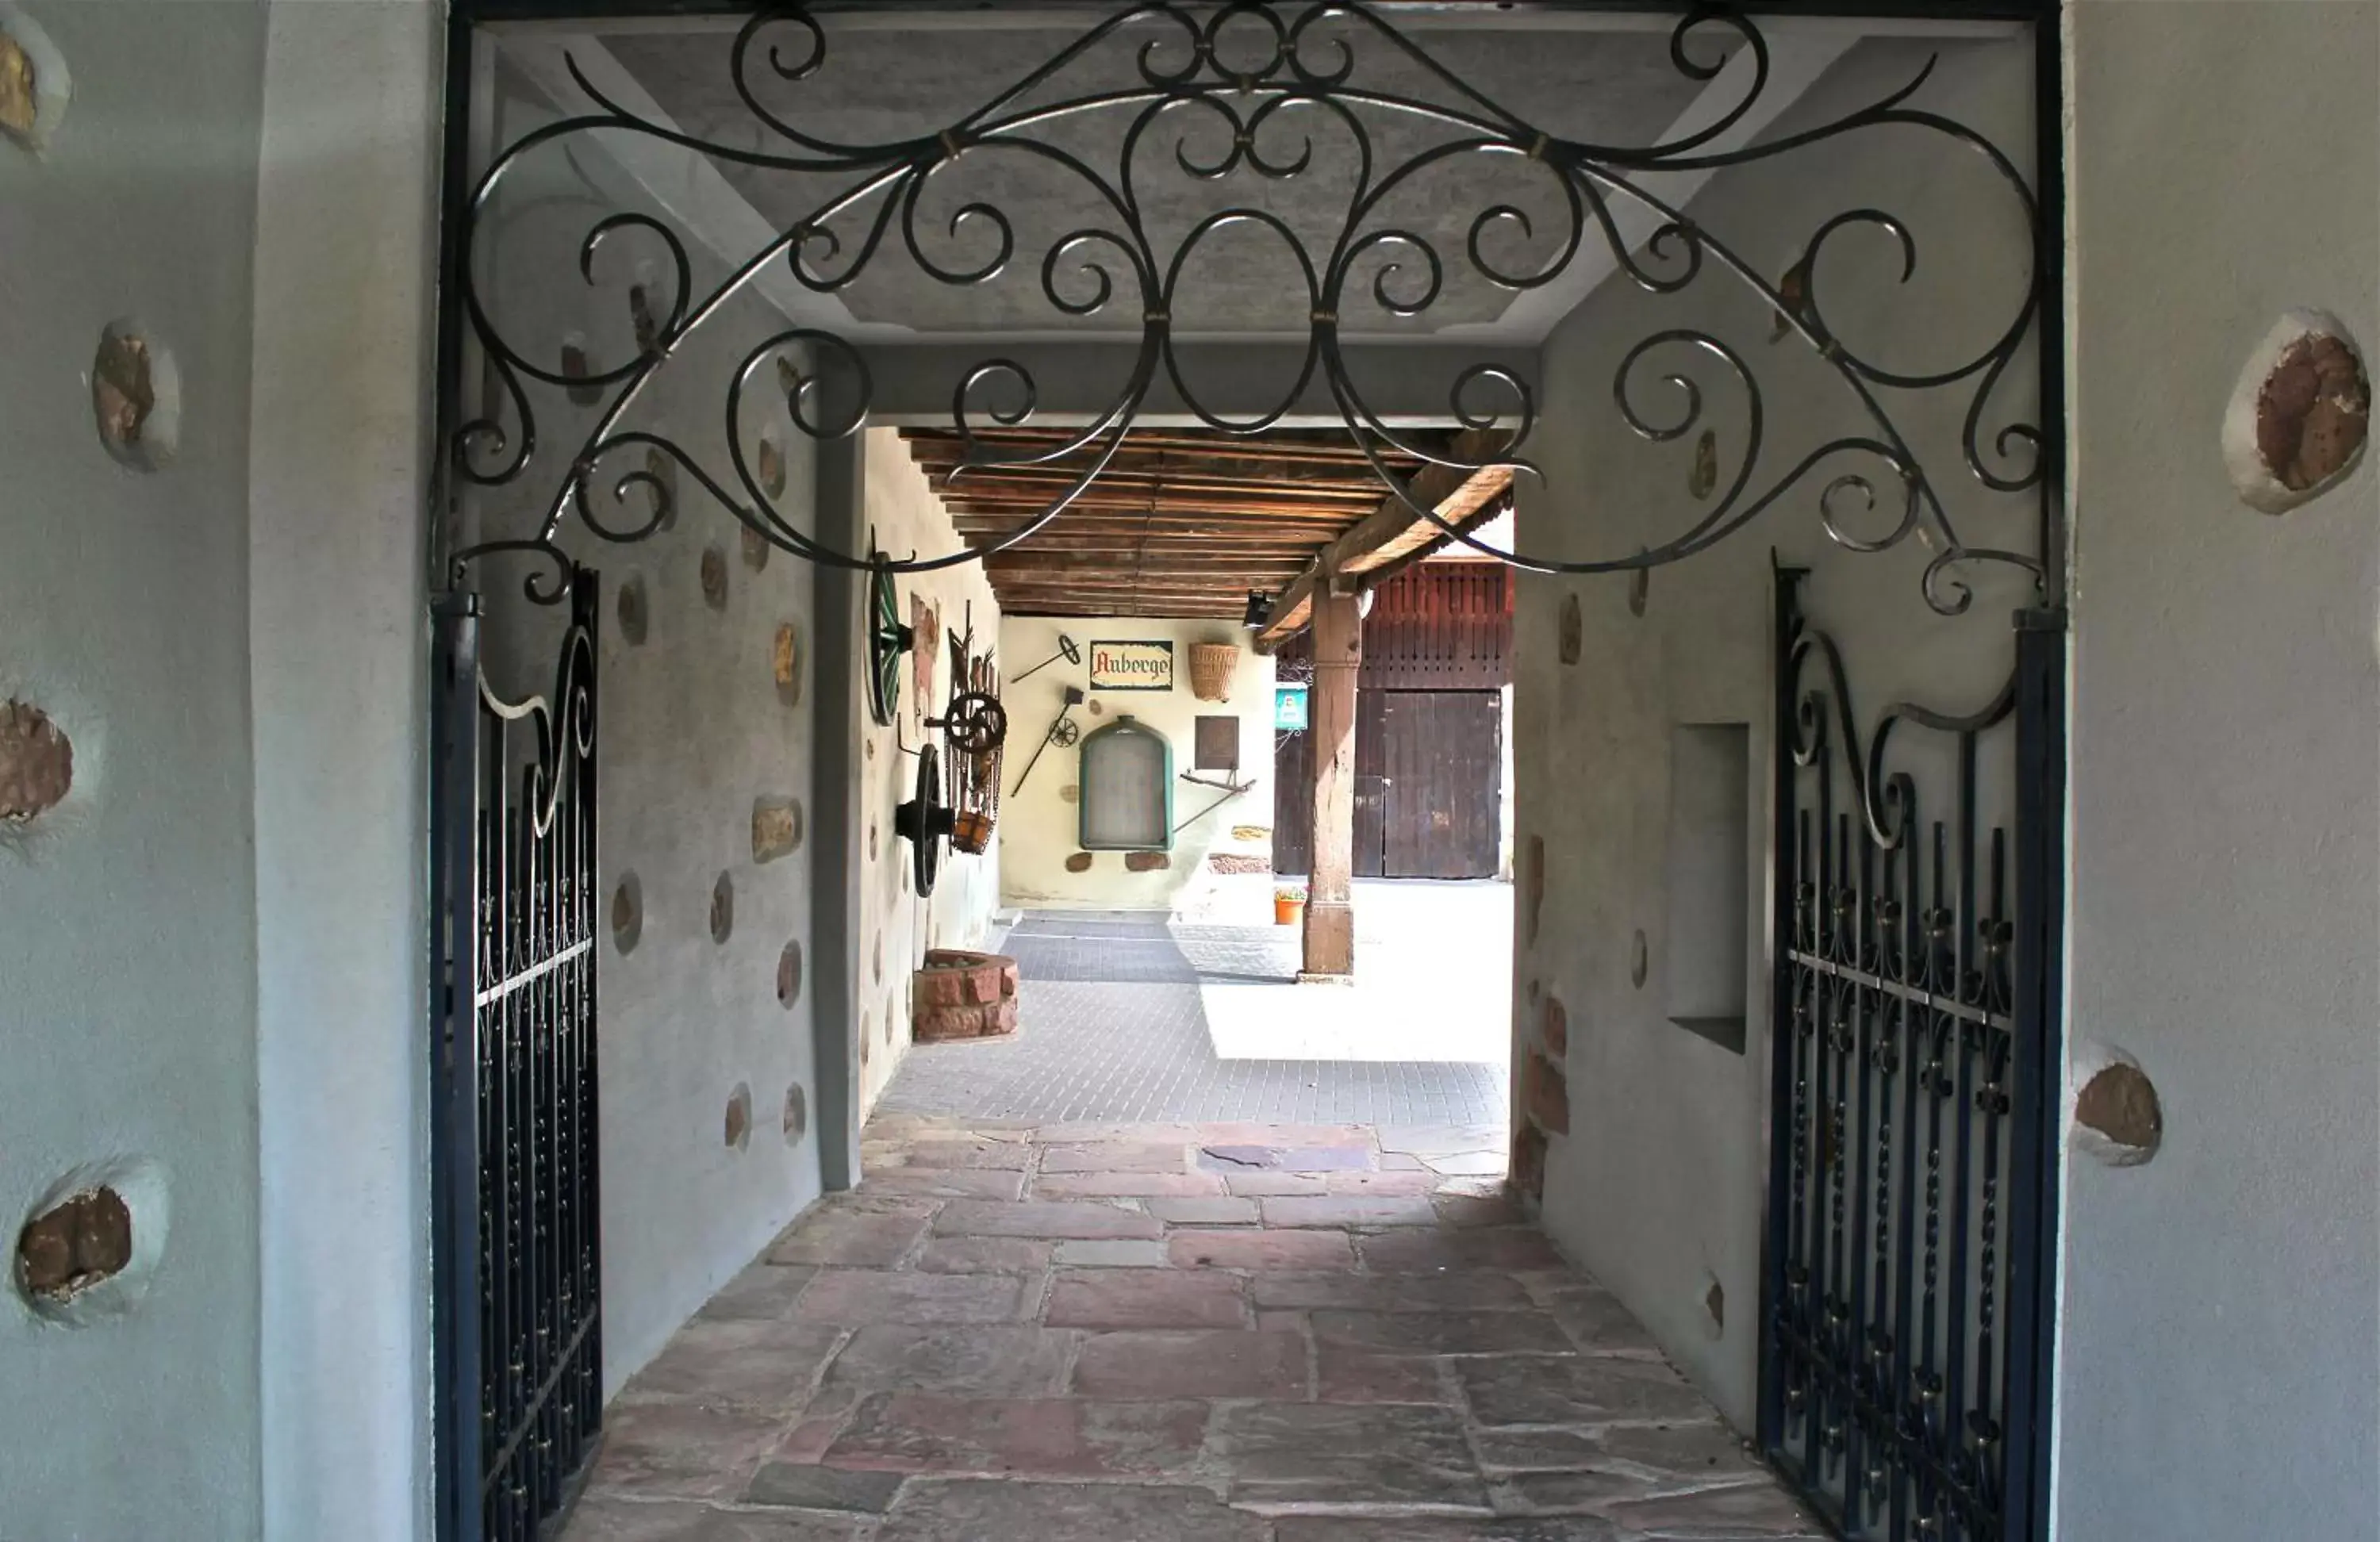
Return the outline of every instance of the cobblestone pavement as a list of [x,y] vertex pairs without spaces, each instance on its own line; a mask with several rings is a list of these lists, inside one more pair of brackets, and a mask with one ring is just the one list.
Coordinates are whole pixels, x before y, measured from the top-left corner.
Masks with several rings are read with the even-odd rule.
[[608,1408],[602,1451],[564,1542],[1639,1542],[1655,1537],[1728,1542],[1822,1536],[1607,1293],[1562,1263],[1476,1161],[1496,1129],[983,1124],[891,1115],[868,1129],[866,1184],[815,1207],[670,1342]]
[[[1207,1121],[1371,1123],[1503,1123],[1509,1093],[1502,1045],[1509,1015],[1502,994],[1479,991],[1467,1006],[1491,1020],[1493,1050],[1478,1050],[1479,1033],[1444,1059],[1223,1058],[1217,1053],[1209,1009],[1222,1011],[1245,1038],[1245,1024],[1273,1018],[1291,1026],[1318,1007],[1335,1008],[1350,988],[1295,985],[1299,943],[1293,928],[1170,924],[1162,917],[1115,913],[1033,912],[1013,929],[1001,948],[1019,960],[1022,1031],[1012,1039],[914,1046],[882,1098],[882,1110],[1001,1120]],[[1487,963],[1501,989],[1501,958]]]

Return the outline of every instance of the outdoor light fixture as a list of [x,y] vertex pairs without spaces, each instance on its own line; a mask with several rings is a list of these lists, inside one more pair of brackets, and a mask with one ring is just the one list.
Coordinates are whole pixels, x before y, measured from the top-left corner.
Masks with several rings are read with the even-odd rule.
[[1247,595],[1244,624],[1247,629],[1260,630],[1269,625],[1271,618],[1271,601],[1261,592],[1250,590]]

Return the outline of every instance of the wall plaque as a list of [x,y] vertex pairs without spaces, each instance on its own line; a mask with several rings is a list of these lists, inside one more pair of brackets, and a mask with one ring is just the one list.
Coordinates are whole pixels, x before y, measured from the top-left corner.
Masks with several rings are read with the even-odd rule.
[[1170,641],[1093,641],[1089,645],[1089,688],[1096,690],[1129,690],[1171,691],[1174,685],[1173,642]]

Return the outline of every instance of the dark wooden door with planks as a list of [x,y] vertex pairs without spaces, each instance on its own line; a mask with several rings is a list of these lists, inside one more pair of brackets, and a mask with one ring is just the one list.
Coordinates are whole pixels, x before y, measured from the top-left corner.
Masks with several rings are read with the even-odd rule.
[[[1506,570],[1492,564],[1421,564],[1381,585],[1366,620],[1356,718],[1353,870],[1357,877],[1465,879],[1495,877],[1500,870],[1503,788],[1501,687],[1509,681],[1510,590]],[[1279,735],[1276,757],[1275,871],[1293,875],[1311,871],[1311,740],[1303,733]],[[1302,674],[1307,656],[1302,636],[1278,656],[1284,678]]]

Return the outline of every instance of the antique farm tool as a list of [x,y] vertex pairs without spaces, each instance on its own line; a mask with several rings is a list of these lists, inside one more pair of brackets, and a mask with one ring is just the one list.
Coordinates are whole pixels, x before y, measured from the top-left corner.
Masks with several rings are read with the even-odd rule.
[[901,656],[910,650],[916,642],[914,628],[901,620],[898,596],[887,557],[880,552],[871,553],[868,612],[868,703],[871,718],[880,726],[892,726],[899,701]]
[[951,635],[952,696],[942,719],[929,720],[929,726],[941,727],[952,752],[951,801],[955,811],[952,844],[961,852],[979,856],[988,850],[998,809],[1002,757],[1008,723],[999,695],[999,679],[989,654],[975,655],[970,602],[965,630]]
[[895,808],[894,833],[912,842],[912,870],[916,893],[921,897],[931,896],[939,873],[942,845],[953,833],[956,813],[944,795],[939,751],[929,741],[917,750],[917,765],[913,798]]
[[1020,774],[1016,788],[1011,789],[1012,794],[1020,791],[1046,747],[1052,742],[1062,747],[1074,745],[1080,738],[1080,728],[1071,720],[1071,710],[1086,699],[1084,691],[1080,687],[1070,685],[1065,687],[1061,710]]
[[972,652],[971,601],[965,630],[952,637],[952,691],[942,717],[926,719],[927,727],[940,728],[953,749],[971,756],[999,749],[1005,738],[1008,719],[996,693],[981,688]]
[[1072,664],[1081,664],[1082,658],[1078,646],[1072,637],[1061,632],[1058,637],[1058,651],[1016,676],[1015,683],[1021,683],[1062,658]]

